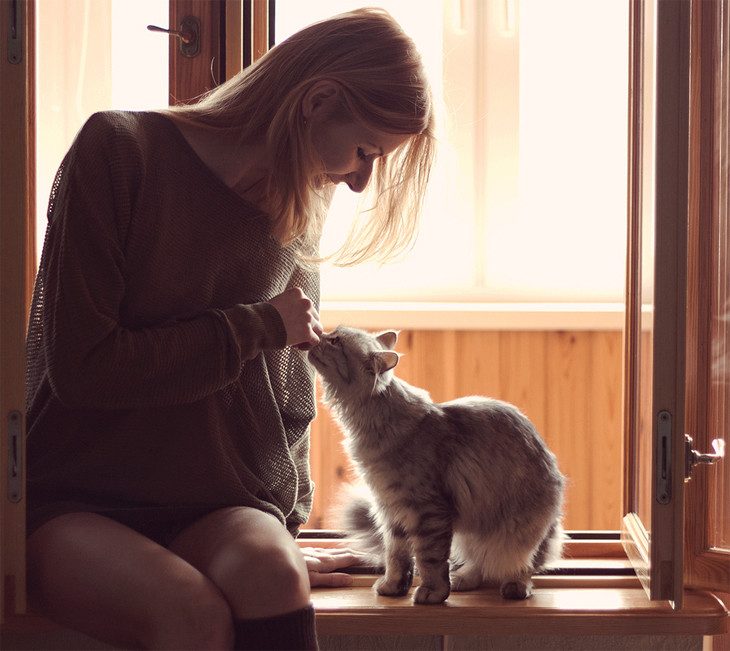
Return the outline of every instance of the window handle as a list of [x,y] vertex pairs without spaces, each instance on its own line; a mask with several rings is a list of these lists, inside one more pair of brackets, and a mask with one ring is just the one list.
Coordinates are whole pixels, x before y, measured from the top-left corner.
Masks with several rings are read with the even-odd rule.
[[194,57],[200,52],[200,22],[195,16],[187,16],[182,19],[179,29],[175,30],[154,25],[147,25],[148,31],[166,33],[179,39],[179,47],[182,54],[187,57]]
[[724,439],[718,438],[714,439],[711,444],[715,453],[701,453],[693,448],[693,438],[685,434],[685,481],[689,481],[694,466],[698,464],[712,464],[725,457],[725,443]]

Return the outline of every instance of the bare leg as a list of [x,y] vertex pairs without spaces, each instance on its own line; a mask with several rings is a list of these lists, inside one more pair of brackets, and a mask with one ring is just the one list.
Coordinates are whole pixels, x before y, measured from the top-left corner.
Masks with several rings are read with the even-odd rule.
[[276,518],[259,510],[243,507],[232,507],[216,511],[202,518],[181,532],[170,545],[170,550],[192,565],[219,587],[229,604],[236,619],[268,618],[304,608],[310,605],[309,577],[304,559],[291,535]]
[[233,642],[233,626],[230,608],[217,586],[200,572],[170,551],[120,523],[93,513],[69,513],[53,519],[43,525],[29,537],[27,546],[29,584],[31,595],[48,615],[65,625],[112,645],[161,649],[231,649]]

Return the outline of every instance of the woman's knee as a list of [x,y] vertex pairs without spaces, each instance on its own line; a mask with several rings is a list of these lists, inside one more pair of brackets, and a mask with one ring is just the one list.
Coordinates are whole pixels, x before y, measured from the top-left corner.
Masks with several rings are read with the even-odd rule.
[[183,581],[172,578],[170,585],[170,597],[158,603],[156,608],[150,610],[148,624],[140,637],[143,648],[165,649],[170,648],[219,649],[229,649],[233,647],[234,638],[233,615],[227,600],[214,584],[207,582]]
[[271,515],[249,508],[230,508],[217,511],[202,519],[181,533],[169,548],[197,568],[219,587],[226,597],[235,618],[256,618],[273,616],[305,607],[310,603],[309,579],[304,559],[294,540],[283,525]]
[[295,544],[283,544],[277,541],[261,541],[252,548],[239,547],[222,554],[210,576],[227,597],[235,618],[252,618],[273,616],[302,608],[310,603],[310,591],[308,575],[303,558]]

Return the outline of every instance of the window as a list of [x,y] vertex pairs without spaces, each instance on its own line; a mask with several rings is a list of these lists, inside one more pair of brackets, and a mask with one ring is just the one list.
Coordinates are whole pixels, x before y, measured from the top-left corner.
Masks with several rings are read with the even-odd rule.
[[[3,528],[2,545],[3,562],[6,569],[6,585],[7,591],[3,593],[3,598],[6,599],[3,613],[13,611],[13,604],[8,601],[12,595],[12,590],[17,586],[15,605],[22,612],[22,585],[23,567],[22,540],[20,536],[16,535],[18,531],[22,531],[22,505],[12,504],[3,500],[3,505],[0,509],[0,515],[2,519]],[[722,61],[723,66],[727,59],[726,55],[723,60],[715,56],[715,68],[711,68],[712,73],[716,75],[718,80],[718,86],[723,90],[719,93],[721,101],[719,105],[722,107],[724,118],[724,123],[721,123],[715,116],[715,125],[718,129],[717,137],[719,142],[724,142],[721,138],[724,133],[726,136],[727,116],[727,75],[722,73],[727,71],[717,62]],[[715,20],[711,17],[712,11],[717,13],[717,23],[720,27],[724,35],[722,43],[727,44],[728,21],[727,0],[708,0],[705,2],[692,2],[693,12],[699,7],[704,7],[702,11],[706,11],[709,17],[708,24]],[[4,369],[9,368],[8,360],[17,361],[18,356],[17,352],[22,346],[17,343],[16,339],[12,339],[11,335],[16,336],[11,332],[12,328],[7,327],[3,328],[2,341],[3,364],[0,366]],[[694,481],[689,484],[690,492],[695,495],[690,497],[693,508],[688,509],[699,513],[698,509],[703,503],[707,502],[707,495],[714,490],[718,490],[716,485],[708,482],[704,484]],[[17,409],[21,407],[22,399],[16,400],[7,398],[18,386],[10,387],[11,382],[4,382],[1,394],[4,408],[2,413],[6,413],[8,409]],[[7,205],[6,201],[15,191],[16,195],[18,186],[8,182],[8,178],[5,174],[7,167],[3,170],[2,187],[3,192],[0,192],[0,198],[3,202],[3,208]],[[24,317],[23,310],[18,308],[13,311],[4,311],[3,323],[7,324],[11,323],[18,324],[22,323]],[[3,97],[24,97],[26,89],[14,80],[9,82],[7,87],[3,90],[10,90],[7,94],[3,92]],[[713,328],[717,328],[717,339],[713,333],[713,341],[718,341],[720,346],[724,345],[721,342],[722,338],[727,339],[727,330],[722,328],[722,324],[726,324],[726,316],[724,320],[717,319],[717,322],[713,321]],[[514,18],[514,14],[510,13],[510,7],[515,7],[509,1],[493,4],[500,12],[504,12],[505,24],[509,25],[509,20]],[[468,9],[473,6],[468,2],[459,3],[455,2],[450,4],[448,11],[454,12],[454,8],[459,8],[459,13],[453,13],[459,17],[468,16]],[[9,278],[5,271],[7,269],[12,269],[14,273],[17,270],[11,265],[12,261],[9,256],[3,255],[3,290],[6,291],[10,284],[5,281]],[[719,533],[717,539],[721,543],[727,543],[727,537],[725,533],[727,530],[727,520],[725,512],[721,519],[718,515],[714,516],[719,520],[724,518],[720,524],[726,528],[718,528]],[[3,236],[11,232],[7,227],[17,216],[3,210]],[[720,310],[720,308],[727,299],[725,291],[718,288],[717,302],[716,305],[720,313],[726,314],[726,310]],[[3,157],[3,161],[6,162],[13,157],[20,157],[22,153],[20,147],[17,147],[11,151],[12,157],[7,155],[10,147],[4,148]],[[717,237],[726,237],[722,241],[726,243],[727,237],[727,230],[726,226],[727,216],[727,210],[724,209],[723,216],[718,228],[722,228],[722,235]],[[696,527],[697,531],[701,533],[704,515],[699,515],[697,522],[700,526]],[[283,13],[282,10],[286,3],[286,0],[282,0],[277,4],[279,16]],[[719,513],[719,507],[722,503],[722,499],[717,499],[711,504]],[[720,490],[726,490],[730,482],[727,482],[727,465],[725,465],[725,482]],[[697,585],[708,585],[708,581],[706,577],[701,577],[697,581]],[[25,129],[23,121],[14,121],[13,124],[20,130]],[[713,581],[717,582],[718,576],[716,568],[714,574],[708,572],[711,578],[709,582]],[[3,293],[3,307],[5,310],[8,303],[8,294]],[[726,258],[727,245],[725,245],[718,257]],[[14,376],[13,380],[14,384],[22,386],[22,378],[18,381]],[[10,141],[5,139],[9,132],[4,132],[3,143],[6,144]],[[716,150],[723,151],[722,156],[726,157],[727,151],[721,147]],[[701,394],[698,399],[698,403],[700,406],[704,405]],[[725,399],[726,393],[718,392],[719,398]],[[2,467],[7,468],[7,457],[3,456],[4,462]],[[14,114],[11,116],[11,111],[4,113],[5,116],[18,117]],[[717,269],[724,269],[718,259]],[[166,23],[164,19],[155,19],[157,22]],[[0,238],[0,241],[8,242],[8,238]],[[723,166],[719,166],[727,172],[727,165]],[[16,586],[12,583],[15,578],[18,582]],[[725,344],[720,350],[726,350],[727,346]],[[14,346],[8,346],[8,341],[12,342]],[[726,413],[722,412],[722,418],[726,418]],[[315,15],[310,12],[309,15],[312,19]],[[20,392],[15,391],[15,394],[22,394],[22,388]],[[727,182],[719,188],[727,187]],[[100,24],[91,20],[95,26]],[[5,109],[7,105],[3,101],[3,108]],[[596,23],[596,20],[591,20],[592,25]],[[523,0],[523,6],[526,6],[526,0]],[[700,274],[699,281],[701,282],[703,278]],[[462,25],[464,24],[457,21],[457,25]],[[45,196],[41,201],[45,204]],[[1,64],[7,66],[7,61]],[[711,42],[708,38],[704,42]],[[6,66],[3,70],[3,73],[7,70]],[[722,195],[726,200],[726,193]],[[3,379],[10,376],[3,375]],[[725,201],[724,206],[727,207],[727,202]],[[89,4],[95,4],[89,0]],[[708,60],[713,61],[712,56]],[[6,124],[6,118],[2,121]],[[7,248],[3,248],[4,254]],[[715,385],[714,391],[718,391]],[[727,576],[726,570],[723,576]],[[720,152],[717,157],[721,158]],[[43,40],[43,36],[38,40]],[[726,564],[721,567],[726,568]],[[71,5],[71,2],[65,4]],[[618,258],[622,257],[617,254]],[[530,350],[525,353],[529,354]],[[618,5],[622,3],[614,3]],[[9,315],[7,319],[5,315]]]
[[147,31],[147,24],[168,26],[168,0],[36,0],[37,47],[36,60],[36,91],[38,99],[36,111],[36,204],[37,208],[36,255],[40,258],[46,227],[46,211],[51,185],[59,165],[79,129],[93,112],[104,110],[134,110],[164,107],[168,101],[168,36]]
[[[436,96],[441,124],[439,161],[434,173],[419,238],[412,253],[399,262],[382,267],[372,264],[349,269],[323,270],[324,301],[370,300],[453,301],[556,303],[622,303],[625,267],[628,3],[587,3],[580,0],[502,0],[487,2],[472,0],[382,0],[373,4],[389,10],[418,44]],[[335,12],[363,6],[363,2],[319,0],[305,3],[283,0],[276,5],[276,42],[309,23]],[[343,239],[357,200],[343,187],[338,192],[326,227],[323,252],[330,251]]]

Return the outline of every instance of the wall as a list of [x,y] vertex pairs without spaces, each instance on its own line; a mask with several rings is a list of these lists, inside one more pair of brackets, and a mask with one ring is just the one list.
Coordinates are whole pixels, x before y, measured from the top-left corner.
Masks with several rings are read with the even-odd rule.
[[[428,390],[437,402],[471,394],[482,394],[513,402],[531,418],[557,457],[562,471],[568,478],[565,526],[569,529],[619,529],[622,515],[623,456],[621,427],[622,385],[622,336],[620,331],[491,331],[409,330],[401,333],[397,348],[403,355],[395,372],[405,380]],[[322,404],[312,430],[312,475],[317,486],[313,512],[307,527],[335,528],[337,524],[328,512],[330,503],[342,482],[351,480],[352,474],[341,444],[341,433]]]

